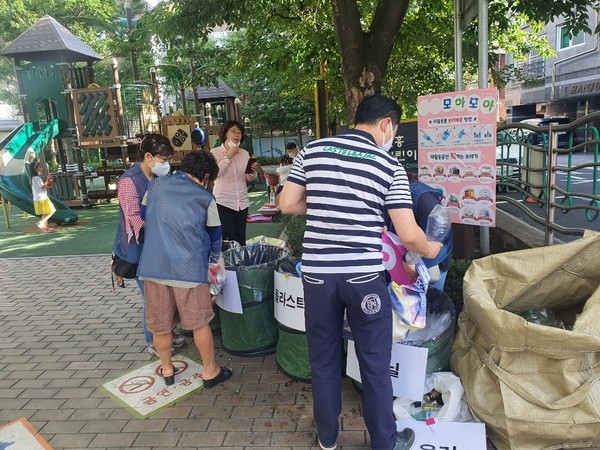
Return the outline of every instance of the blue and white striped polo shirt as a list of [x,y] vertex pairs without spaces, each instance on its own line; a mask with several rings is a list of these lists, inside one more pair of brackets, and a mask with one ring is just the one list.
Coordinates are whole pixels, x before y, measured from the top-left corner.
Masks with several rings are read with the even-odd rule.
[[302,272],[316,274],[356,274],[383,271],[381,234],[384,223],[383,217],[385,209],[412,208],[411,196],[405,170],[394,157],[381,150],[375,143],[370,134],[354,129],[345,134],[310,142],[296,157],[287,181],[305,186],[307,198],[307,222],[303,245]]

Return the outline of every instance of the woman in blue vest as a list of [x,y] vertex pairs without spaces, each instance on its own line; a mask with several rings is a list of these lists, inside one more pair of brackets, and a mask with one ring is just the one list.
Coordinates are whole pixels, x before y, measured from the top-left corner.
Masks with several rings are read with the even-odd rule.
[[215,198],[207,189],[208,182],[215,180],[219,170],[215,158],[209,152],[192,152],[184,155],[179,172],[166,177],[156,178],[149,183],[147,195],[146,220],[146,242],[142,251],[138,271],[139,278],[144,280],[147,305],[147,323],[154,336],[154,343],[161,360],[159,371],[168,386],[174,384],[177,370],[171,358],[171,331],[179,316],[183,328],[193,331],[194,341],[202,360],[203,370],[201,377],[205,388],[210,388],[230,378],[233,372],[230,368],[217,366],[216,362],[212,331],[209,324],[214,315],[208,281],[209,265],[218,263],[221,253],[221,224]]
[[[120,178],[118,184],[118,195],[120,210],[119,224],[116,234],[112,254],[132,264],[138,264],[144,240],[144,221],[140,214],[142,201],[147,190],[149,181],[155,177],[167,175],[170,170],[170,160],[174,154],[174,150],[168,138],[156,133],[145,134],[140,144],[141,161],[132,165]],[[142,282],[136,279],[142,298],[142,322],[147,350],[151,355],[158,356],[153,344],[152,335],[146,326],[145,310],[144,287]],[[186,343],[184,336],[174,336],[173,343],[175,347],[180,347]],[[123,286],[122,278],[117,277],[117,284]]]

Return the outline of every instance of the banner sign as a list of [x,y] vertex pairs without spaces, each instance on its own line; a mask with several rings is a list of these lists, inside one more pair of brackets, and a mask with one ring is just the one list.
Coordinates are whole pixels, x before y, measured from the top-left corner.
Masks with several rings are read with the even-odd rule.
[[452,210],[452,222],[484,226],[495,226],[496,216],[496,128],[498,105],[498,93],[496,88],[490,88],[422,96],[418,100],[419,155],[419,181],[443,190],[446,206]]

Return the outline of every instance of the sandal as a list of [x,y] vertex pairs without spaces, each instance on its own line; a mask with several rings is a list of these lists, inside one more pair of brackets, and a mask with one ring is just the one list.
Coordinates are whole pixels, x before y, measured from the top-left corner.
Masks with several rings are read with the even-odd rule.
[[169,376],[165,376],[163,375],[163,371],[162,364],[159,368],[159,372],[161,376],[164,380],[166,385],[169,386],[174,384],[175,373],[176,374],[180,372],[180,369],[174,366],[173,367],[173,374]]
[[208,380],[202,379],[204,387],[208,389],[213,387],[221,383],[230,379],[233,373],[231,368],[225,367],[220,367],[220,371],[218,375],[213,378]]

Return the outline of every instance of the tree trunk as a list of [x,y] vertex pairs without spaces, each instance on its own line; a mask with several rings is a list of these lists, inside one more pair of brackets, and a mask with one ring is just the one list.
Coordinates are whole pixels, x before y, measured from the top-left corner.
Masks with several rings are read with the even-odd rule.
[[346,109],[348,123],[353,123],[356,109],[363,97],[380,92],[382,79],[406,13],[410,0],[380,0],[368,32],[363,31],[361,24],[361,16],[356,0],[332,0],[333,13],[345,87]]

